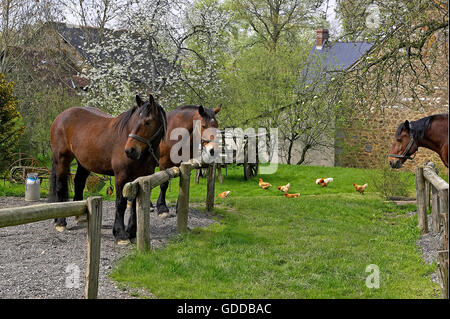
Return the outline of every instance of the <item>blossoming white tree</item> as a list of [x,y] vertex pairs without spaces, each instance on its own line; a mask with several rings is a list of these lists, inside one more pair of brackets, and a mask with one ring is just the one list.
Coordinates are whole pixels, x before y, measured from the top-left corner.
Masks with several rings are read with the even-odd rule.
[[90,48],[88,54],[92,57],[90,63],[92,67],[85,69],[85,75],[89,78],[91,85],[85,97],[85,104],[102,108],[109,112],[116,114],[128,108],[135,93],[152,93],[164,105],[171,107],[184,103],[209,104],[220,94],[220,83],[218,75],[221,56],[226,52],[225,39],[223,33],[229,20],[227,11],[222,8],[218,2],[210,1],[193,1],[145,0],[131,6],[125,11],[120,20],[120,30],[105,30],[103,40]]

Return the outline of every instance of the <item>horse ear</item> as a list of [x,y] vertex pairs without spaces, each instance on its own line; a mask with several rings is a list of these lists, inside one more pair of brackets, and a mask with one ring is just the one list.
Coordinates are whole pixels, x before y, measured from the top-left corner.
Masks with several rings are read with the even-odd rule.
[[222,104],[220,104],[213,110],[215,114],[219,113],[221,109]]
[[200,105],[199,108],[198,113],[199,111],[199,114],[203,117],[205,115],[205,111],[202,105]]
[[404,123],[404,126],[407,131],[411,130],[410,129],[409,121],[407,119]]
[[150,106],[154,106],[155,104],[155,100],[152,94],[149,94],[149,102]]
[[144,103],[138,94],[137,96],[136,94],[136,102],[139,108],[140,107],[144,104]]

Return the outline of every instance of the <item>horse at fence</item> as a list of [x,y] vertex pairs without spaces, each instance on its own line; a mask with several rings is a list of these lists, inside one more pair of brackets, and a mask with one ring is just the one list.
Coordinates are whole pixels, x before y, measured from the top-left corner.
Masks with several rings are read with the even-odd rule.
[[[125,184],[134,180],[138,177],[153,174],[158,162],[160,140],[165,136],[167,124],[166,114],[162,107],[156,102],[151,94],[149,100],[145,102],[137,95],[135,106],[115,118],[98,109],[89,107],[76,107],[67,109],[58,115],[52,123],[50,131],[52,154],[52,166],[49,197],[50,202],[60,202],[68,200],[68,179],[70,175],[70,164],[75,158],[78,165],[74,180],[74,201],[83,200],[83,191],[90,172],[107,175],[115,176],[116,202],[116,210],[113,234],[117,243],[122,244],[127,243],[136,236],[136,201],[132,201],[132,210],[126,230],[124,223],[124,215],[127,205],[127,199],[123,197],[122,190]],[[55,222],[56,231],[64,231],[67,224],[65,218],[57,218]]]
[[412,121],[410,122],[407,120],[399,125],[395,134],[395,138],[388,156],[389,163],[392,168],[400,168],[407,159],[412,159],[419,147],[425,147],[437,153],[446,167],[448,168],[448,114],[439,114],[422,118],[416,121]]
[[[160,159],[159,163],[160,171],[181,164],[179,160],[174,162],[174,158],[171,154],[172,147],[178,143],[182,144],[177,154],[182,156],[181,151],[188,149],[190,153],[186,159],[191,159],[194,155],[194,130],[199,129],[201,148],[201,150],[213,158],[219,144],[214,142],[215,134],[209,135],[207,139],[203,138],[203,134],[208,135],[208,128],[213,130],[218,128],[218,123],[216,119],[216,115],[221,109],[221,105],[217,106],[214,110],[200,106],[187,105],[178,108],[167,113],[167,130],[165,138],[160,142]],[[168,210],[165,197],[169,182],[160,185],[160,193],[156,205],[159,216],[163,217],[167,216]],[[189,133],[189,138],[183,141],[183,136],[178,136],[178,140],[171,139],[171,135],[174,130],[180,128]],[[199,121],[200,127],[194,128],[195,121]]]

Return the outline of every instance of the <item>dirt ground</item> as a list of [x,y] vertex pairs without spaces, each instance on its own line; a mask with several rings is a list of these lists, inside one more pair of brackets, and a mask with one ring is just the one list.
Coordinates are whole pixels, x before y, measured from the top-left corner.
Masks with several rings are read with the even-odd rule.
[[[86,228],[78,226],[74,218],[67,218],[67,230],[61,234],[55,231],[51,220],[10,227],[0,228],[0,298],[60,298],[67,299],[84,297],[84,293],[86,258]],[[135,298],[136,295],[150,297],[154,297],[146,291],[117,286],[108,276],[116,263],[133,249],[134,245],[122,246],[115,245],[112,233],[115,211],[114,202],[103,201],[103,215],[98,298],[116,299]],[[162,219],[157,217],[155,212],[151,212],[151,237],[152,247],[156,249],[164,245],[170,237],[177,234],[175,208],[171,206],[169,218]],[[205,227],[215,222],[211,217],[194,208],[189,210],[188,228]],[[23,198],[9,197],[0,197],[0,208],[31,205],[39,202],[26,202]],[[125,221],[128,222],[129,208],[125,215]]]

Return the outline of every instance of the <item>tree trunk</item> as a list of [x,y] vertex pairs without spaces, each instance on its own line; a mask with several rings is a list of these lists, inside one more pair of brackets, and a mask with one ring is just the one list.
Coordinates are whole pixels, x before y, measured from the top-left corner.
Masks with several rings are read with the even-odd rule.
[[309,145],[308,143],[303,149],[302,151],[300,160],[298,161],[296,165],[301,165],[305,160],[306,154],[311,147],[310,143]]

